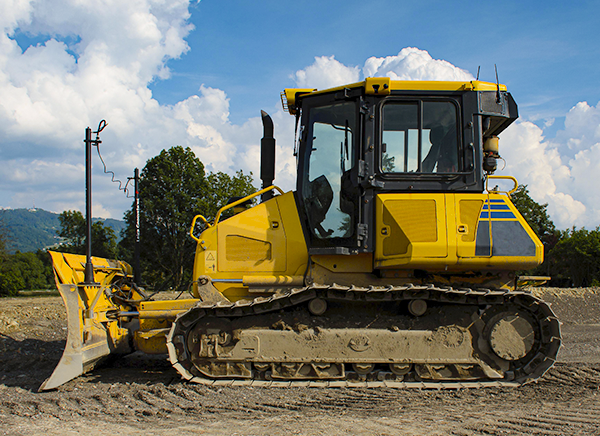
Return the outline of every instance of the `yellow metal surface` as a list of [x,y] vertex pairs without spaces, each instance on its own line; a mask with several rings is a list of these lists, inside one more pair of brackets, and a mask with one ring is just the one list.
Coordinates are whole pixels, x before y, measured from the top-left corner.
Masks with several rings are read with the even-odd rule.
[[[94,278],[98,285],[91,286],[83,284],[86,257],[82,255],[49,251],[52,261],[57,287],[61,285],[76,285],[78,292],[78,307],[84,318],[100,322],[108,322],[106,311],[116,307],[106,296],[104,290],[116,280],[132,275],[132,269],[130,265],[124,262],[96,257],[92,257],[92,262],[94,269]],[[134,298],[142,298],[139,294],[132,290]]]
[[365,94],[382,95],[390,95],[391,86],[390,88],[391,79],[388,77],[373,77],[365,79]]
[[[475,271],[479,268],[490,267],[500,270],[524,270],[532,268],[543,262],[543,245],[535,233],[528,224],[505,193],[493,192],[486,194],[452,194],[455,198],[455,203],[459,209],[465,200],[472,200],[477,197],[481,202],[481,209],[480,213],[475,213],[472,204],[467,212],[457,211],[458,216],[470,216],[473,220],[473,215],[478,216],[478,225],[486,221],[490,224],[499,223],[518,223],[535,246],[535,255],[527,256],[476,256],[475,244],[471,240],[472,234],[467,238],[457,238],[457,251],[461,265],[470,265]],[[503,209],[503,217],[494,216],[494,210],[489,208],[495,203],[500,204]],[[522,242],[520,236],[514,239],[515,244]],[[489,235],[491,245],[494,246],[493,235]],[[505,177],[517,184],[516,180],[512,177]]]
[[272,275],[270,276],[243,276],[242,283],[246,286],[252,287],[253,286],[302,286],[304,283],[304,276],[292,276]]
[[[543,245],[507,196],[496,192],[480,194],[475,193],[457,194],[379,194],[376,199],[376,247],[374,261],[375,268],[423,269],[432,272],[448,273],[454,271],[497,271],[526,269],[534,267],[543,261]],[[479,243],[477,239],[478,229],[482,222],[486,225],[483,229],[501,226],[503,222],[525,234],[531,241],[529,246],[534,246],[534,252],[529,255],[504,254],[500,255],[484,255],[476,253],[477,244],[488,244],[494,248],[500,241],[494,242],[491,231],[480,231]],[[497,211],[491,207],[502,209]]]
[[376,198],[376,208],[377,226],[375,260],[375,267],[387,267],[410,263],[420,262],[424,270],[426,265],[440,263],[431,259],[447,257],[448,251],[446,200],[447,194],[379,194]]
[[296,100],[299,95],[310,93],[316,91],[316,89],[310,88],[286,88],[281,94],[281,98],[282,102],[283,110],[290,113],[290,114],[295,115],[297,111]]
[[218,244],[217,253],[217,267],[219,272],[263,272],[284,273],[286,269],[287,257],[284,226],[280,225],[282,220],[276,200],[257,205],[243,213],[234,216],[222,222],[216,227]]
[[550,276],[517,276],[517,287],[534,287],[543,285],[552,279]]
[[477,228],[482,210],[485,202],[489,199],[487,195],[454,194],[455,215],[457,223],[456,251],[458,258],[475,258],[475,245],[477,232]]
[[131,267],[123,262],[93,257],[94,277],[98,284],[93,285],[83,284],[86,256],[65,253],[49,252],[52,259],[56,283],[66,308],[67,318],[67,340],[62,358],[50,377],[41,385],[40,390],[52,389],[89,370],[101,360],[112,353],[126,353],[131,351],[129,345],[130,331],[120,325],[119,321],[107,318],[107,311],[118,309],[106,296],[105,291],[115,281],[131,274]]
[[[173,319],[164,317],[158,318],[154,318],[143,316],[139,318],[139,329],[133,332],[133,341],[135,349],[149,354],[163,354],[167,353],[166,344],[166,335],[171,328]],[[151,311],[145,311],[145,314],[152,314]],[[180,308],[179,313],[186,310]],[[170,301],[166,300],[164,302],[168,303]]]
[[[83,282],[85,269],[86,257],[82,255],[49,251],[52,261],[57,284],[78,284]],[[92,263],[94,267],[94,276],[96,281],[102,285],[106,286],[117,276],[132,275],[132,269],[130,265],[124,262],[96,257],[92,257]]]
[[461,250],[464,246],[470,247],[475,240],[478,220],[484,203],[484,199],[474,199],[470,196],[466,196],[466,198],[455,198],[457,209],[457,232],[461,242],[469,243],[467,244],[458,244],[458,256],[464,256],[468,254],[462,253]]
[[216,225],[219,221],[221,214],[228,209],[233,208],[246,202],[269,191],[275,190],[281,195],[283,195],[283,191],[278,187],[273,185],[268,187],[247,196],[234,202],[230,203],[218,210],[214,220],[213,225]]
[[[197,246],[194,270],[194,280],[205,274],[213,279],[213,285],[231,301],[250,297],[249,284],[253,277],[258,277],[252,286],[258,286],[258,282],[264,282],[266,277],[296,277],[304,275],[308,257],[306,245],[293,193],[290,192],[277,196],[229,218],[205,230],[199,238],[202,243]],[[271,286],[270,284],[263,283],[259,286]],[[293,285],[297,286],[295,279]]]
[[170,320],[174,320],[176,316],[197,304],[199,300],[197,299],[183,299],[179,300],[168,300],[148,301],[140,302],[138,306],[139,318],[148,318]]
[[[42,384],[41,390],[52,389],[89,370],[109,354],[133,352],[129,345],[132,341],[135,348],[146,353],[166,353],[166,334],[177,315],[187,310],[199,301],[196,299],[143,301],[143,296],[134,290],[120,283],[119,290],[131,293],[127,303],[116,303],[108,297],[116,284],[127,278],[131,278],[132,269],[127,263],[103,258],[93,257],[94,277],[98,283],[94,285],[83,284],[86,256],[66,253],[50,252],[58,288],[66,308],[68,329],[66,346],[61,359],[50,378]],[[124,326],[134,318],[138,318],[140,324]],[[123,312],[129,315],[115,316]]]
[[[485,188],[487,192],[492,192],[497,194],[500,193],[508,194],[509,195],[515,192],[518,188],[518,182],[516,178],[512,176],[505,176],[489,175],[486,177],[486,181]],[[490,190],[488,186],[489,180],[508,180],[513,182],[513,188],[507,191],[497,190]]]
[[147,354],[167,354],[168,352],[166,344],[166,337],[171,328],[170,325],[168,327],[149,330],[139,330],[134,333],[134,344],[136,349]]
[[[308,281],[313,283],[326,284],[334,283],[345,286],[355,286],[366,287],[375,286],[386,287],[390,285],[398,286],[407,284],[424,285],[435,283],[451,286],[479,287],[483,286],[493,288],[514,289],[514,275],[509,272],[485,268],[478,270],[482,274],[472,275],[465,275],[463,271],[457,271],[453,274],[449,271],[443,270],[436,273],[425,275],[415,275],[414,269],[399,269],[408,267],[402,264],[398,269],[381,269],[377,276],[370,272],[341,272],[328,269],[316,263],[312,263],[308,275]],[[346,258],[350,258],[355,256],[345,256],[339,255],[337,263],[344,263]],[[414,264],[411,268],[417,268],[419,264]]]
[[[367,78],[363,81],[341,86],[319,90],[313,89],[286,88],[282,94],[287,99],[287,106],[290,114],[295,114],[297,109],[296,104],[296,99],[300,96],[307,94],[319,94],[338,91],[346,89],[364,88],[366,94],[386,95],[393,91],[399,90],[446,91],[498,91],[507,91],[506,85],[480,81],[409,81],[391,80],[387,77],[378,77],[376,78]],[[376,88],[372,87],[376,84]]]
[[[447,194],[453,196],[458,223],[457,230],[462,224],[468,228],[466,233],[456,233],[456,251],[459,265],[463,268],[468,267],[475,271],[486,268],[498,270],[522,270],[535,267],[543,261],[543,245],[511,201],[509,196],[496,192],[485,194]],[[488,224],[500,223],[513,223],[524,231],[535,246],[535,253],[530,256],[476,256],[476,241],[477,227],[473,228],[474,221],[477,220],[477,226],[486,220]],[[494,217],[494,211],[489,209],[491,204],[500,204],[503,209],[503,217]],[[477,210],[475,201],[479,201],[481,208]],[[490,234],[490,243],[494,247],[494,241]],[[515,244],[522,241],[514,240]]]
[[364,253],[350,256],[328,255],[315,255],[311,256],[312,263],[313,263],[322,267],[329,271],[339,273],[371,273],[373,269],[373,257],[372,253]]
[[193,219],[189,233],[192,238],[198,242],[200,242],[200,239],[194,235],[194,231],[196,227],[196,223],[199,218],[206,226],[210,227],[211,225],[206,219],[203,215],[196,215]]
[[272,254],[271,250],[272,244],[269,242],[237,235],[227,235],[225,238],[226,258],[227,260],[236,262],[249,261],[258,263],[272,259]]

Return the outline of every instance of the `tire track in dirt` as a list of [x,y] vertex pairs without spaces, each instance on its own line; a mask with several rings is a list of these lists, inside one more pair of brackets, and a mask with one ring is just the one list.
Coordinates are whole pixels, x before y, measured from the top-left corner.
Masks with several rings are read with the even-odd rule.
[[[600,290],[584,293],[586,313],[582,314],[581,292],[553,291],[554,309],[560,309],[566,323],[576,327],[565,344],[569,359],[558,363],[537,383],[518,388],[442,391],[378,389],[354,389],[214,387],[194,385],[182,381],[164,357],[130,355],[75,380],[53,392],[37,393],[37,388],[59,360],[64,342],[63,321],[46,310],[41,311],[49,322],[37,324],[35,310],[21,298],[14,314],[4,300],[0,300],[0,312],[17,321],[18,327],[0,331],[0,435],[55,436],[104,433],[154,436],[168,433],[190,435],[200,432],[211,434],[268,434],[276,436],[303,435],[371,434],[386,435],[456,435],[463,436],[527,434],[539,435],[568,434],[600,435],[600,361],[592,351],[598,343],[597,327],[578,323],[588,320],[600,323]],[[58,299],[48,307],[63,307]],[[42,306],[37,300],[34,307]]]
[[573,435],[577,434],[594,435],[600,434],[600,405],[598,405],[600,394],[592,391],[592,395],[572,402],[551,401],[544,401],[539,409],[527,407],[527,404],[521,404],[521,407],[505,411],[495,422],[481,423],[470,428],[476,435],[504,435],[509,434],[520,435],[524,434],[531,435]]

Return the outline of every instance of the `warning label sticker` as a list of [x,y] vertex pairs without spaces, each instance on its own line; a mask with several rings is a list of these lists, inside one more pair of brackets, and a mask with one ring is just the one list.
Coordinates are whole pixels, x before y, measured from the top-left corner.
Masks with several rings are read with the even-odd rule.
[[216,272],[217,268],[216,253],[216,251],[212,250],[205,252],[205,270],[208,272]]

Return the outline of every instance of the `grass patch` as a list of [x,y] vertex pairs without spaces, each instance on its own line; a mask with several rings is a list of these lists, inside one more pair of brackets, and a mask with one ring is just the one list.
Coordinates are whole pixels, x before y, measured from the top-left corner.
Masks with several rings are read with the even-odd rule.
[[48,289],[46,290],[37,290],[19,291],[17,297],[47,297],[60,296],[59,290],[55,289]]

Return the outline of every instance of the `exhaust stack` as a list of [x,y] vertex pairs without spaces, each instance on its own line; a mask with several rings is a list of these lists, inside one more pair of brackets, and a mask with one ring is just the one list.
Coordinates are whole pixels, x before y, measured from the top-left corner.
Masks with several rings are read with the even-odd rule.
[[[266,112],[261,110],[261,114],[263,126],[263,137],[261,140],[261,171],[262,189],[266,188],[272,185],[275,177],[275,148],[276,142],[273,136],[274,128],[272,119]],[[266,201],[273,197],[273,191],[269,191],[261,195],[261,202]]]

